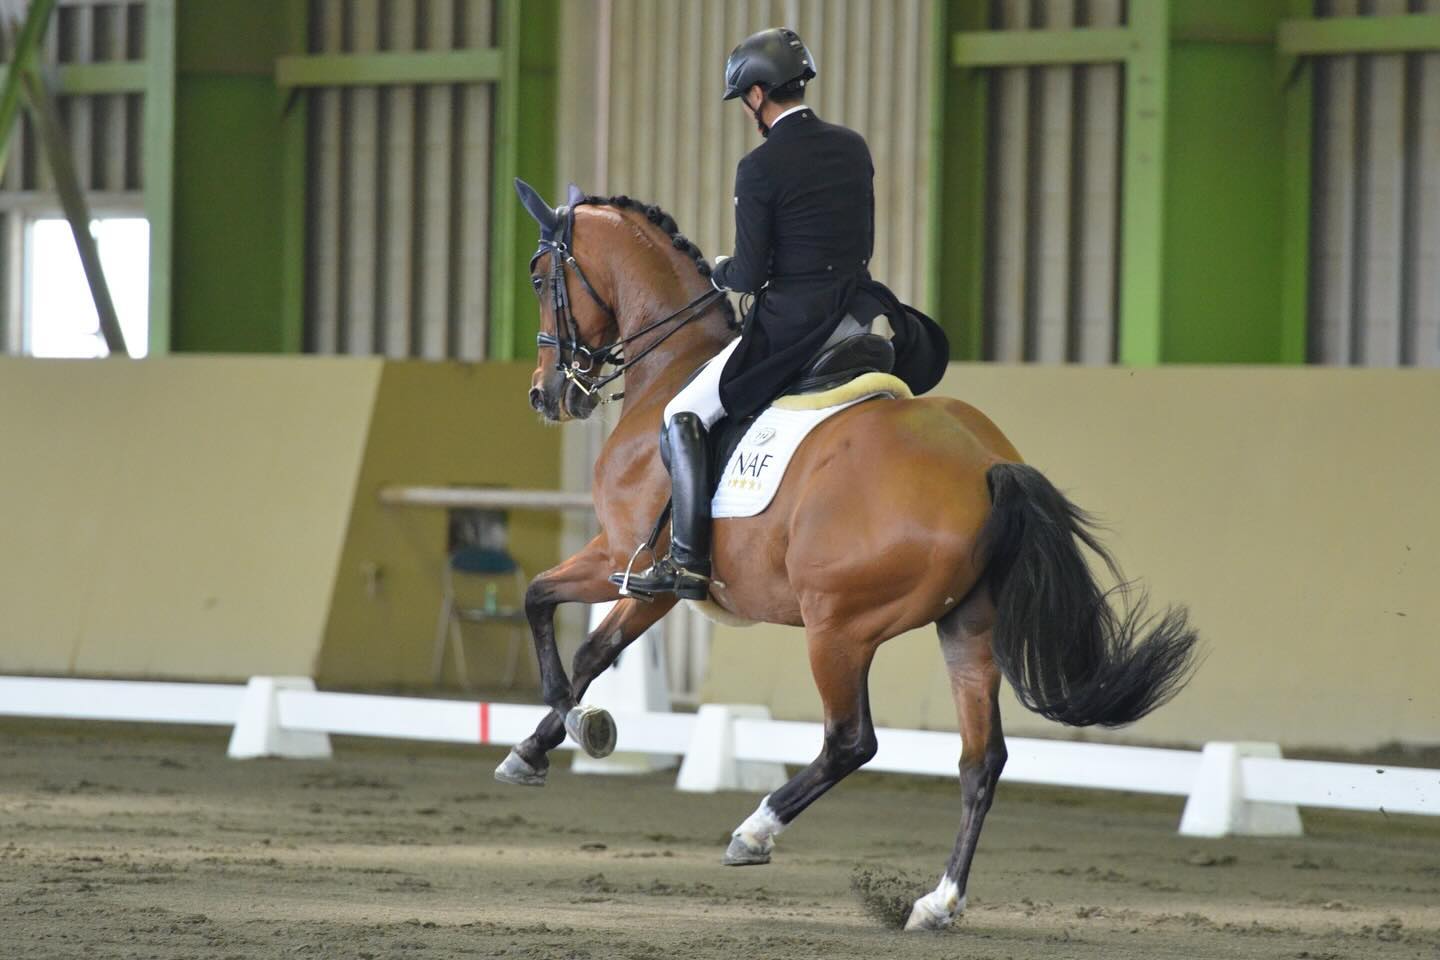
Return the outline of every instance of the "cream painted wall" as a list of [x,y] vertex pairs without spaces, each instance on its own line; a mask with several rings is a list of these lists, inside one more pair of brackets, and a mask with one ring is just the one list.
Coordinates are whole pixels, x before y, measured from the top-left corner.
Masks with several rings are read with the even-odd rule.
[[[1440,742],[1440,372],[1289,368],[1164,368],[1147,370],[953,365],[938,392],[964,398],[989,413],[1028,458],[1076,501],[1108,521],[1109,540],[1130,576],[1142,577],[1156,601],[1188,603],[1207,653],[1194,682],[1173,703],[1126,731],[1081,731],[1086,738],[1193,744],[1212,739],[1265,739],[1293,746],[1365,748],[1389,741]],[[744,629],[716,627],[706,701],[767,703],[778,717],[819,719],[800,632],[768,626]],[[932,629],[892,640],[881,650],[872,673],[872,703],[878,724],[955,730],[953,707]],[[1003,709],[1007,733],[1063,737],[1077,734],[1025,712],[1007,692]]]
[[312,673],[382,364],[372,359],[189,357],[135,361],[64,361],[0,358],[0,673],[67,674],[239,679],[254,673]]
[[[487,485],[517,488],[558,489],[561,484],[561,430],[543,426],[526,401],[533,363],[447,364],[393,361],[384,367],[337,576],[316,679],[325,686],[428,686],[431,682],[431,660],[446,546],[447,514],[441,509],[381,506],[377,494],[385,485]],[[513,511],[509,513],[511,552],[529,577],[558,561],[561,520],[556,513]],[[513,634],[512,627],[466,627],[470,679],[488,686],[498,682]],[[533,688],[534,662],[528,631],[522,631],[518,681]],[[502,586],[501,605],[519,604],[520,590]],[[472,604],[480,603],[480,583],[460,581]],[[454,670],[447,666],[446,683],[455,683]]]

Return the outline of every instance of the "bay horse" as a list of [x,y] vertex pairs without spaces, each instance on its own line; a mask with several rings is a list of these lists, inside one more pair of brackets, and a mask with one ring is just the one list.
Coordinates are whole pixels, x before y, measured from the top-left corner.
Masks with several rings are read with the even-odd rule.
[[[824,421],[802,442],[772,503],[758,516],[715,521],[713,603],[737,618],[803,627],[813,676],[823,704],[824,738],[818,757],[764,801],[733,833],[725,864],[768,863],[776,836],[826,791],[874,757],[877,747],[867,689],[868,670],[881,643],[933,622],[952,688],[963,745],[959,763],[962,804],[959,836],[936,889],[915,901],[905,929],[944,929],[964,910],[970,864],[1007,755],[996,694],[1003,675],[1027,708],[1062,724],[1116,726],[1135,721],[1172,697],[1189,679],[1197,639],[1182,607],[1146,619],[1143,596],[1119,612],[1091,573],[1080,547],[1093,551],[1121,581],[1113,560],[1094,534],[1090,518],[1033,468],[983,413],[957,398],[866,400]],[[732,306],[709,282],[709,265],[664,212],[626,197],[586,197],[572,186],[568,205],[554,210],[518,180],[522,200],[541,226],[542,242],[530,269],[540,308],[539,358],[529,400],[548,422],[586,418],[602,400],[605,362],[624,370],[623,411],[594,468],[593,495],[601,530],[580,552],[533,579],[524,597],[546,702],[553,710],[495,771],[501,781],[543,786],[550,752],[569,734],[593,756],[613,750],[615,727],[607,712],[579,704],[590,682],[629,644],[673,608],[675,597],[621,598],[608,576],[627,567],[667,502],[670,484],[658,450],[662,410],[694,370],[738,335]],[[557,604],[620,601],[578,649],[569,679],[558,654],[553,621]]]

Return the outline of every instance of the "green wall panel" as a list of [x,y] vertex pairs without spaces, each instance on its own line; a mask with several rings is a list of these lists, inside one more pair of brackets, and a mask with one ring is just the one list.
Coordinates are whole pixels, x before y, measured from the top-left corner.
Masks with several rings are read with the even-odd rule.
[[[1160,172],[1148,171],[1155,183],[1137,193],[1131,181],[1125,195],[1136,202],[1124,210],[1120,358],[1124,363],[1295,363],[1304,361],[1311,102],[1308,71],[1288,75],[1274,43],[1282,20],[1310,15],[1309,0],[1145,0],[1145,6],[1131,5],[1130,30],[1159,32],[1163,54],[1144,63],[1159,79],[1136,78],[1136,54],[1127,62],[1127,96],[1159,90],[1158,104],[1126,115],[1133,138],[1137,119],[1158,118],[1163,125],[1162,148],[1142,144],[1126,154],[1128,181],[1154,156],[1162,158]],[[933,256],[937,315],[950,331],[955,359],[979,358],[982,341],[987,104],[984,69],[954,65],[943,74],[935,154],[940,175],[936,191],[943,213]],[[986,28],[987,5],[979,0],[945,0],[943,36]],[[1036,55],[1030,46],[1015,49],[1020,58]]]
[[190,352],[289,352],[300,348],[282,308],[284,241],[283,143],[280,102],[272,77],[274,59],[281,53],[285,27],[284,4],[231,0],[179,4],[175,164],[174,298],[171,343],[174,350]]
[[[557,66],[560,7],[557,0],[525,0],[519,26],[519,57],[517,139],[515,147],[515,173],[551,196],[548,186],[556,181]],[[536,242],[534,223],[526,216],[510,217],[509,258],[500,258],[509,274],[495,281],[509,285],[510,293],[504,301],[504,314],[493,315],[490,341],[495,361],[535,357],[539,319],[526,267]],[[518,202],[508,181],[497,184],[497,200],[515,208]],[[563,194],[556,190],[552,202],[563,203]]]
[[1281,360],[1281,290],[1283,235],[1284,118],[1270,52],[1264,48],[1181,43],[1172,50],[1170,123],[1167,141],[1169,162],[1165,218],[1166,244],[1162,360],[1169,362],[1267,362]]
[[[988,74],[984,70],[950,66],[949,43],[941,43],[934,111],[942,130],[933,138],[932,149],[937,178],[931,184],[932,196],[942,212],[933,234],[930,310],[948,335],[952,360],[980,360],[984,346],[983,316],[988,106]],[[938,39],[962,31],[984,30],[988,25],[986,5],[975,0],[946,0],[937,16],[942,18],[942,27],[934,32]]]

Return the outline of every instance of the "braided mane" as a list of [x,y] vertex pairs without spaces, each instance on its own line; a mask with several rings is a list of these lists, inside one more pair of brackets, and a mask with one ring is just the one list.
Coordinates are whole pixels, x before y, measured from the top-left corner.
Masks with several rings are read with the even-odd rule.
[[[625,195],[606,197],[588,194],[580,203],[592,205],[612,207],[623,210],[637,210],[644,214],[647,220],[661,229],[668,237],[675,248],[687,254],[693,260],[700,275],[708,280],[712,272],[711,266],[699,248],[680,231],[673,217],[658,206],[642,202]],[[720,307],[725,317],[727,325],[731,330],[738,330],[740,325],[730,299],[726,297],[720,301]]]

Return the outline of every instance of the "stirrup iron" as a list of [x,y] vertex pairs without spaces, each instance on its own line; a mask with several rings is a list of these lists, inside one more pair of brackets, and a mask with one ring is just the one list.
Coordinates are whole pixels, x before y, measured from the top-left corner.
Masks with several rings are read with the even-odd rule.
[[629,583],[633,575],[633,568],[640,555],[648,550],[651,554],[652,565],[659,560],[654,554],[654,547],[672,512],[673,500],[667,500],[650,533],[649,537],[636,548],[618,584],[618,595],[623,598],[631,598],[644,602],[652,602],[654,595],[634,592],[629,589]]
[[652,564],[657,561],[653,552],[653,540],[641,543],[632,554],[619,585],[618,594],[623,598],[631,598],[644,602],[651,602],[655,598],[651,594],[632,592],[629,588],[629,582],[633,575],[633,569],[642,552],[651,552]]

